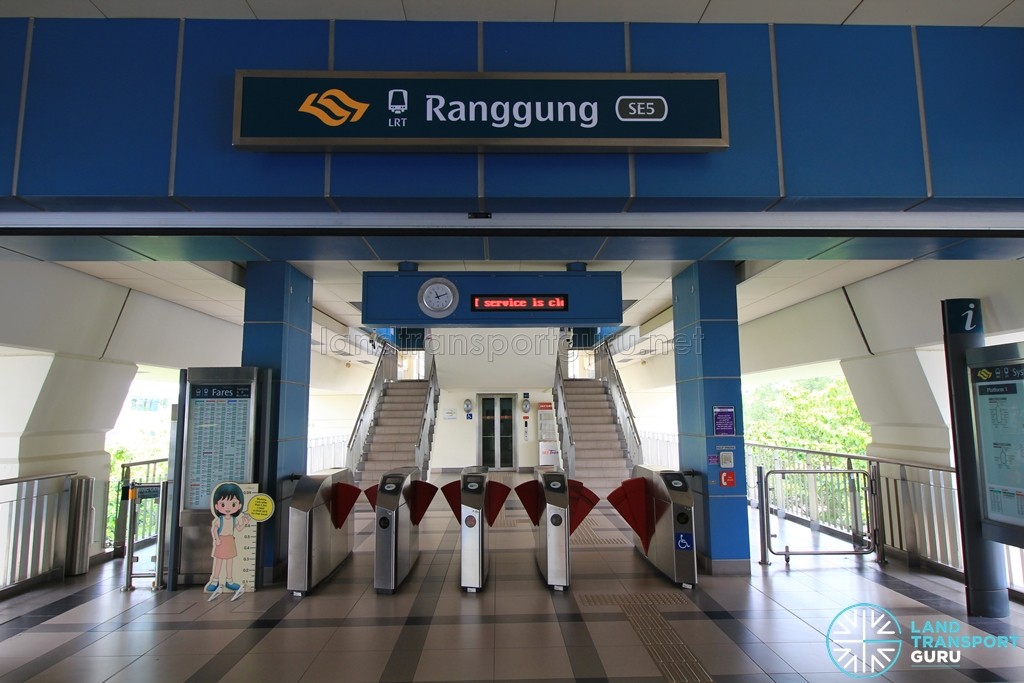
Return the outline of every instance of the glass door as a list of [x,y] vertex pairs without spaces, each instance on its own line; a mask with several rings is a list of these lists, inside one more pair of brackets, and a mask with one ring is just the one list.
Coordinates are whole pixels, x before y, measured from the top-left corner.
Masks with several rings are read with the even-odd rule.
[[482,396],[479,403],[481,407],[480,436],[481,464],[493,469],[512,469],[514,465],[514,396]]

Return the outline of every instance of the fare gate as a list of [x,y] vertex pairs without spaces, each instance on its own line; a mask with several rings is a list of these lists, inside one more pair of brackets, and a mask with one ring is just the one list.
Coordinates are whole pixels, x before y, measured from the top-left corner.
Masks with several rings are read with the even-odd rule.
[[571,573],[570,556],[570,536],[598,502],[600,498],[578,481],[568,479],[564,471],[539,466],[535,471],[535,479],[520,484],[515,489],[534,526],[535,556],[539,570],[547,585],[555,590],[565,590],[570,584]]
[[419,555],[419,524],[437,491],[436,487],[421,479],[421,470],[416,467],[400,467],[383,474],[379,484],[364,491],[375,511],[375,557],[374,588],[379,593],[391,594],[398,588],[408,575]]
[[468,592],[476,592],[482,589],[486,582],[489,569],[489,553],[488,528],[494,524],[511,489],[502,483],[491,480],[487,466],[474,466],[463,469],[459,480],[451,482],[440,488],[461,526],[461,550],[460,573],[461,587]]
[[304,595],[330,575],[350,554],[354,545],[354,521],[351,511],[361,491],[354,483],[352,471],[348,468],[334,468],[303,476],[297,484],[289,510],[289,519],[287,590],[296,595]]
[[686,479],[687,473],[655,465],[636,465],[633,470],[633,476],[609,494],[608,500],[634,531],[634,546],[657,568],[674,582],[686,588],[693,588],[697,583],[697,575],[693,512],[694,498]]

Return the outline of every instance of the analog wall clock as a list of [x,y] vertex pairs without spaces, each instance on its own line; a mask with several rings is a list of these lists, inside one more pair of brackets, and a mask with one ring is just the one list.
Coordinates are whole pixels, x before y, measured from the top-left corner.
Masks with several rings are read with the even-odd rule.
[[451,281],[443,277],[434,277],[426,280],[418,290],[418,304],[421,311],[428,316],[434,318],[444,318],[453,313],[458,304],[459,297],[457,288]]

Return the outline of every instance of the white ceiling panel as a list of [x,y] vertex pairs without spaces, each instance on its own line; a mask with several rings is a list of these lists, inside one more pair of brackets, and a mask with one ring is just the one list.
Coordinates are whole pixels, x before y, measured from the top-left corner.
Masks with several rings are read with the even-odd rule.
[[201,295],[205,298],[221,301],[244,301],[245,295],[245,289],[231,282],[220,280],[172,280],[171,283]]
[[57,262],[61,265],[70,269],[76,270],[101,279],[126,278],[135,278],[141,276],[139,271],[122,262],[98,262],[74,261],[72,262]]
[[289,263],[307,275],[316,282],[331,284],[337,283],[342,284],[361,283],[361,273],[357,268],[347,261],[297,261]]
[[1011,4],[994,16],[986,25],[994,27],[1024,27],[1024,0],[1014,0]]
[[739,23],[816,24],[842,24],[858,4],[860,0],[711,0],[702,18],[702,23]]
[[312,19],[391,20],[396,21],[406,19],[401,0],[286,0],[246,0],[259,19]]
[[197,293],[166,281],[155,278],[147,278],[143,277],[127,279],[114,278],[109,281],[127,288],[143,292],[162,299],[175,302],[194,300],[198,298]]
[[848,24],[942,25],[963,26],[983,26],[1007,5],[1008,0],[863,0],[847,21]]
[[665,22],[694,23],[699,22],[708,0],[676,0],[670,3],[663,0],[557,0],[554,21],[575,22]]
[[[257,18],[245,0],[93,0],[93,4],[108,18],[194,18],[217,19],[252,19]],[[45,4],[50,0],[34,1],[39,4]]]
[[519,21],[550,22],[554,20],[556,0],[405,0],[404,3],[407,19],[412,20],[479,21]]
[[0,5],[0,17],[33,17],[42,18],[57,17],[80,18],[103,18],[103,15],[90,0],[1,0]]
[[190,262],[170,261],[134,261],[124,264],[135,270],[160,279],[169,280],[210,280],[215,281],[220,279],[217,275]]

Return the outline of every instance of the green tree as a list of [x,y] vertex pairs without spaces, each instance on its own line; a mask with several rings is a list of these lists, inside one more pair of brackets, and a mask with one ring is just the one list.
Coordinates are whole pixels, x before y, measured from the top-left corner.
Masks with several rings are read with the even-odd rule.
[[744,393],[744,432],[747,442],[857,455],[863,455],[870,440],[870,428],[862,420],[845,379],[841,377],[822,377],[809,379],[760,385]]

